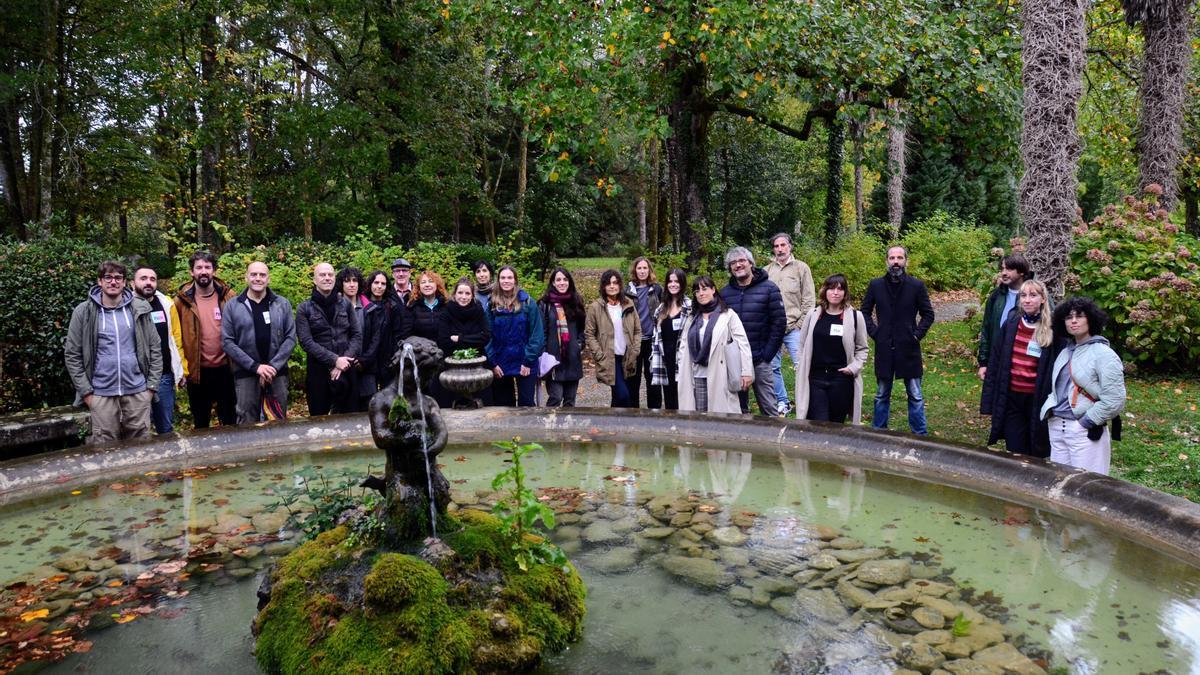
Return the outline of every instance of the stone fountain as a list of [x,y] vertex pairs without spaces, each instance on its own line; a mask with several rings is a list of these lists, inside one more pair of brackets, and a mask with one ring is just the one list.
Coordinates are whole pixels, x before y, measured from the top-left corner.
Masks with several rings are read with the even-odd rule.
[[[414,337],[403,344],[390,363],[398,375],[371,399],[369,410],[372,436],[387,458],[384,478],[369,477],[362,485],[379,490],[384,497],[373,507],[361,506],[344,511],[338,519],[341,524],[299,547],[276,565],[259,591],[260,611],[254,622],[257,662],[267,672],[410,672],[437,673],[525,671],[536,667],[545,651],[562,649],[581,635],[586,589],[573,565],[518,562],[513,551],[528,544],[502,519],[480,510],[462,509],[450,514],[449,483],[437,467],[437,455],[446,445],[448,432],[437,402],[422,393],[441,368],[442,352],[432,341]],[[549,545],[535,537],[538,546]]]

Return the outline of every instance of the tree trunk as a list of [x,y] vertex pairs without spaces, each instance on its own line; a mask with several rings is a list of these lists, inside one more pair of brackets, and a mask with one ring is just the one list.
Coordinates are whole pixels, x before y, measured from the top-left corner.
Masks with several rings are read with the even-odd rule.
[[[483,193],[484,197],[487,201],[486,208],[491,206],[492,199],[491,184],[491,171],[490,158],[488,154],[488,144],[485,142],[482,149]],[[482,217],[482,223],[484,230],[485,241],[490,245],[496,245],[496,239],[495,224],[490,207],[487,214]]]
[[23,151],[20,134],[19,115],[14,101],[0,101],[0,168],[0,179],[3,185],[8,219],[12,224],[18,238],[24,241],[28,235],[26,228],[26,207],[23,195],[25,188],[25,176]]
[[[393,136],[388,149],[389,167],[389,185],[381,200],[381,206],[390,215],[397,234],[398,243],[405,248],[415,247],[418,240],[418,228],[420,217],[420,204],[411,187],[405,184],[412,173],[417,161],[416,153],[397,128],[405,113],[406,103],[393,99],[387,104],[389,113],[393,119],[383,125]],[[377,34],[381,51],[388,63],[384,79],[385,88],[395,92],[408,90],[411,86],[404,80],[413,46],[401,41],[403,31],[397,24],[402,20],[398,17],[397,0],[381,0],[378,6]]]
[[855,232],[861,232],[865,224],[865,210],[863,165],[865,152],[864,147],[864,125],[861,121],[853,120],[850,124],[850,130],[853,143],[853,150],[852,159],[854,171],[854,194]]
[[668,172],[670,179],[670,195],[671,219],[678,235],[676,241],[679,250],[686,252],[688,265],[693,269],[697,268],[706,248],[701,238],[707,222],[706,211],[710,189],[707,148],[708,125],[711,117],[704,104],[705,71],[698,65],[683,67],[681,63],[668,64],[668,71],[678,71],[680,75],[674,99],[667,107],[667,118],[672,132],[666,142]]
[[1023,222],[1029,234],[1028,257],[1032,267],[1055,301],[1063,298],[1064,279],[1072,243],[1071,229],[1076,219],[1077,165],[1080,152],[1077,126],[1078,104],[1081,97],[1086,40],[1085,27],[1086,0],[1050,0],[1042,3],[1026,0],[1021,7],[1023,45],[1022,58],[1022,82],[1024,90],[1023,125],[1021,148],[1025,171],[1021,180],[1019,203]]
[[647,189],[646,193],[647,211],[646,215],[648,243],[650,251],[657,253],[662,243],[659,234],[659,198],[661,193],[660,182],[661,171],[659,157],[659,150],[660,142],[655,138],[651,142],[651,151],[648,169]]
[[827,178],[825,208],[825,243],[832,248],[840,235],[842,198],[844,183],[842,168],[844,162],[845,124],[835,119],[830,119],[827,123]]
[[515,221],[518,228],[522,227],[524,223],[524,204],[527,187],[528,171],[528,121],[522,123],[519,140],[518,155],[518,166],[517,187],[515,207]]
[[[643,179],[642,183],[639,187],[637,203],[639,242],[644,250],[648,243],[647,222],[647,197],[649,190],[649,180]],[[642,168],[641,171],[645,175],[646,156],[645,155],[645,146],[643,143],[639,148],[639,163]]]
[[904,111],[900,101],[893,99],[888,102],[887,107],[891,113],[888,123],[887,167],[888,171],[887,195],[888,199],[888,221],[891,227],[893,240],[898,240],[903,219],[903,191],[906,168],[905,150],[906,140],[906,132],[903,119]]
[[217,47],[218,31],[215,13],[206,7],[200,29],[201,98],[202,120],[200,159],[200,191],[197,242],[200,246],[207,246],[209,221],[217,218],[215,204],[217,189],[216,167],[218,160],[218,136],[217,127],[218,105],[216,100],[218,83],[217,66]]
[[1200,236],[1200,192],[1195,189],[1190,189],[1186,188],[1181,191],[1181,195],[1185,206],[1185,231],[1194,236]]
[[1191,45],[1190,34],[1192,21],[1191,0],[1168,0],[1157,3],[1161,11],[1149,12],[1142,22],[1144,51],[1139,88],[1140,105],[1137,140],[1135,146],[1139,159],[1139,185],[1143,188],[1151,184],[1159,184],[1163,190],[1159,203],[1169,212],[1177,202],[1177,172],[1181,146],[1186,84],[1190,73]]

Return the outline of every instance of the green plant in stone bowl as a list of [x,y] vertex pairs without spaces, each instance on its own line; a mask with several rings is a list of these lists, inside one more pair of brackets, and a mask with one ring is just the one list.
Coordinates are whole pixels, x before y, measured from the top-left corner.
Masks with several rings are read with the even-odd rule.
[[496,475],[492,482],[492,489],[506,493],[493,508],[493,514],[500,519],[511,550],[520,569],[527,570],[534,564],[552,564],[566,569],[567,559],[561,550],[548,540],[547,531],[555,526],[554,510],[538,500],[534,492],[525,485],[525,475],[521,461],[528,452],[544,450],[538,443],[521,443],[518,436],[511,441],[493,443],[508,454],[508,467]]
[[469,360],[477,358],[481,356],[480,351],[476,348],[467,348],[456,350],[451,354],[451,358],[457,360]]

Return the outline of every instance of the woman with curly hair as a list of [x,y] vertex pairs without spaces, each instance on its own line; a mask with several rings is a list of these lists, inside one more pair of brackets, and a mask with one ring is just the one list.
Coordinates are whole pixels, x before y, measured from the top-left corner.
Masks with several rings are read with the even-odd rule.
[[1112,439],[1120,437],[1120,415],[1124,408],[1126,396],[1122,361],[1101,334],[1108,317],[1090,298],[1074,297],[1065,301],[1054,310],[1052,326],[1056,335],[1068,338],[1065,348],[1057,355],[1051,373],[1052,388],[1040,409],[1041,419],[1046,420],[1049,428],[1050,457],[1053,461],[1104,474],[1109,474]]

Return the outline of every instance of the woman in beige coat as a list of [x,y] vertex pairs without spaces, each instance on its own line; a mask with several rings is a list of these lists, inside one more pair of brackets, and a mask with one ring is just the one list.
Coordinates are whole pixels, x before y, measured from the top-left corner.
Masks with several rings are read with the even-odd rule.
[[619,272],[611,269],[602,273],[600,283],[600,298],[592,302],[586,310],[584,335],[586,346],[596,364],[596,376],[598,381],[611,387],[611,407],[638,407],[635,394],[631,392],[627,382],[635,373],[642,344],[640,322],[634,303],[622,290],[622,280]]
[[[679,411],[741,413],[737,390],[746,391],[753,382],[754,369],[750,347],[744,328],[738,315],[727,307],[717,291],[715,282],[709,276],[699,276],[693,283],[693,310],[682,327],[677,355]],[[727,344],[735,343],[740,359],[740,383],[735,383],[731,392],[727,366]]]
[[848,415],[855,426],[861,423],[862,371],[868,356],[867,333],[863,314],[846,303],[848,285],[845,275],[835,274],[826,279],[818,294],[819,304],[805,316],[800,328],[801,356],[796,365],[796,413],[798,419],[820,420],[844,423]]

